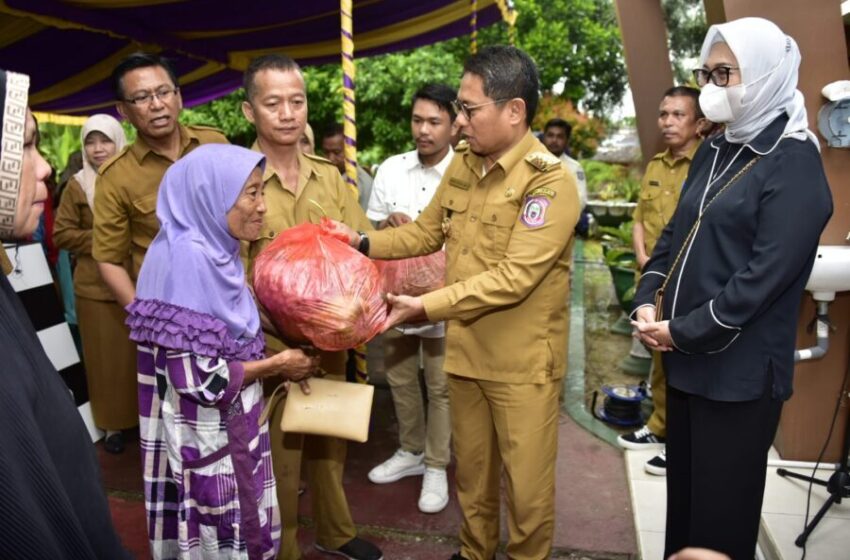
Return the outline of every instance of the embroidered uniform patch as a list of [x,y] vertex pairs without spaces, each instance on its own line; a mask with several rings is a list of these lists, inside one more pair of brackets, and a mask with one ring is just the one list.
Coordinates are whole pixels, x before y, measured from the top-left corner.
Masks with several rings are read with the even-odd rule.
[[521,217],[521,222],[530,228],[535,228],[544,225],[545,221],[545,213],[550,203],[550,199],[540,196],[526,198]]

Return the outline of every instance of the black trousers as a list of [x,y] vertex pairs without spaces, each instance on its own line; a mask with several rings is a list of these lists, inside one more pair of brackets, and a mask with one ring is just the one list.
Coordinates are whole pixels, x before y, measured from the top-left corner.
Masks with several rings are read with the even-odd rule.
[[758,400],[741,402],[720,402],[682,392],[668,385],[667,400],[667,505],[665,558],[686,546],[703,547],[726,553],[734,560],[754,560],[765,484],[767,454],[775,435],[783,402],[772,397],[769,383],[764,396]]

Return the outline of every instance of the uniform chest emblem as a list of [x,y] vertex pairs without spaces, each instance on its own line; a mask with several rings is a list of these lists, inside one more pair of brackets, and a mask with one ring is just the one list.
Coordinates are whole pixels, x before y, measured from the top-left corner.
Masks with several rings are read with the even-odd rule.
[[521,222],[530,228],[535,228],[544,225],[545,221],[545,214],[550,202],[548,198],[537,196],[539,197],[530,197],[526,199],[521,216]]

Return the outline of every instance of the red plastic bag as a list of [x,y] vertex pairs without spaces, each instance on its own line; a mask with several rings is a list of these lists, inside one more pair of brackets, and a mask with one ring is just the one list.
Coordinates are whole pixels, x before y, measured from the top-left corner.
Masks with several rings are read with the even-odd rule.
[[309,342],[322,350],[337,351],[352,348],[370,340],[383,330],[387,309],[380,290],[380,279],[377,269],[371,261],[343,241],[329,234],[323,218],[323,226],[307,223],[285,230],[255,259],[253,283],[256,296],[268,312],[271,320],[280,333],[293,342]]
[[397,260],[378,260],[374,261],[380,272],[383,292],[398,295],[419,296],[443,287],[445,283],[445,270],[446,266],[445,253],[442,249],[429,255]]

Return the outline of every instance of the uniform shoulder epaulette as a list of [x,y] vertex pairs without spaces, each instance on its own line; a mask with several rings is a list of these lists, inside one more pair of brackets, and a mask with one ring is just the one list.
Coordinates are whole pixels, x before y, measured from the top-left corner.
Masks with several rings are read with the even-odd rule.
[[560,167],[561,161],[559,158],[548,152],[537,151],[527,155],[524,160],[540,171],[546,172]]
[[326,164],[333,165],[335,168],[335,164],[326,158],[325,157],[313,154],[309,154],[305,153],[304,155],[308,158],[312,160],[320,162]]
[[98,169],[98,175],[103,175],[105,171],[117,161],[123,157],[130,149],[132,144],[126,145],[118,152],[113,156],[105,161]]
[[460,153],[465,152],[469,150],[469,143],[464,139],[459,141],[457,145],[453,148],[456,153]]
[[216,127],[207,125],[196,124],[184,125],[190,129],[204,131],[210,131],[218,133],[224,135],[224,132],[220,129]]

